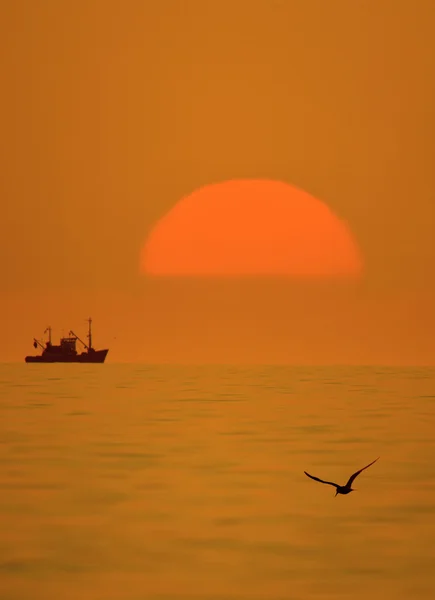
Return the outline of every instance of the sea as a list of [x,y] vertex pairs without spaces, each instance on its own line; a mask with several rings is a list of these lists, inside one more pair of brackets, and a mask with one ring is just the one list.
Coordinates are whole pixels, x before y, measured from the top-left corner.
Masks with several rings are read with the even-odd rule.
[[[0,368],[0,600],[368,600],[433,600],[435,593],[435,368],[352,367],[240,366],[211,365],[193,366],[110,364],[99,365],[55,365],[3,364]],[[344,485],[350,475],[378,457],[378,461],[355,479],[356,492],[335,498],[335,488],[309,479],[304,472]]]

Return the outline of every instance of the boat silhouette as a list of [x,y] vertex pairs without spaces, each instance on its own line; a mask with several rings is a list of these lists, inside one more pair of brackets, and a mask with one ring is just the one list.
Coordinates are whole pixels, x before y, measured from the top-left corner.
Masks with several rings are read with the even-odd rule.
[[[91,327],[92,323],[92,319],[88,318],[88,345],[84,342],[71,330],[68,337],[61,337],[59,346],[52,344],[51,327],[47,327],[44,333],[48,333],[48,340],[44,343],[34,337],[33,345],[35,349],[42,348],[42,354],[35,356],[25,356],[25,363],[53,363],[57,362],[68,363],[104,363],[109,350],[107,349],[97,350],[92,347],[92,332]],[[76,348],[77,340],[84,346],[84,350],[79,353]]]

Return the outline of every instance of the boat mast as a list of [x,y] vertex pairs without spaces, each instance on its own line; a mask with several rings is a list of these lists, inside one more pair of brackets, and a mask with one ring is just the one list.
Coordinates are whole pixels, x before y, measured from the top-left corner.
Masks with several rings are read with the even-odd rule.
[[51,346],[52,341],[51,338],[51,326],[48,326],[44,332],[44,333],[48,332],[48,342]]
[[88,348],[91,349],[92,349],[92,337],[91,326],[92,320],[90,317],[88,320],[89,325],[89,329],[88,336],[89,344]]

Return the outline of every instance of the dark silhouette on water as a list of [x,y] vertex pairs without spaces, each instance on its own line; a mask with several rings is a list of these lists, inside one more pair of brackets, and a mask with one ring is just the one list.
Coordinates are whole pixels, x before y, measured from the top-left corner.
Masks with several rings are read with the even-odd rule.
[[363,471],[375,463],[380,457],[378,458],[352,475],[351,476],[345,486],[341,486],[332,482],[322,480],[316,477],[311,475],[305,471],[304,472],[308,477],[316,481],[326,484],[334,486],[336,488],[336,492],[335,497],[338,494],[346,495],[352,491],[355,491],[351,486],[356,477]]
[[[48,335],[48,340],[44,345],[34,337],[34,344],[35,350],[39,346],[43,351],[41,355],[37,356],[25,356],[25,363],[52,363],[56,362],[71,363],[104,363],[109,349],[95,350],[92,345],[92,333],[91,329],[92,319],[88,318],[89,327],[88,334],[88,345],[84,342],[72,331],[69,332],[69,337],[62,337],[59,345],[52,344],[51,335],[51,328],[47,327]],[[84,351],[78,353],[76,347],[77,340],[84,346]]]

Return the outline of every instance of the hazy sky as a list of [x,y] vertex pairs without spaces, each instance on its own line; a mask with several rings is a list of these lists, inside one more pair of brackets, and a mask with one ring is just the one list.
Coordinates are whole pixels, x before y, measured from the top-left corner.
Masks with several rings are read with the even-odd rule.
[[[435,86],[434,3],[430,0],[279,0],[113,1],[4,0],[0,6],[1,90],[0,102],[1,142],[0,301],[3,339],[0,360],[21,360],[32,351],[31,342],[50,322],[58,336],[62,328],[85,329],[84,319],[91,313],[95,321],[95,346],[110,346],[109,360],[181,360],[335,362],[433,362],[435,357],[435,245],[433,240],[435,220]],[[207,183],[242,177],[279,179],[294,184],[320,199],[349,222],[367,263],[366,279],[358,285],[315,289],[285,282],[150,282],[139,275],[139,251],[153,223],[182,197]]]

